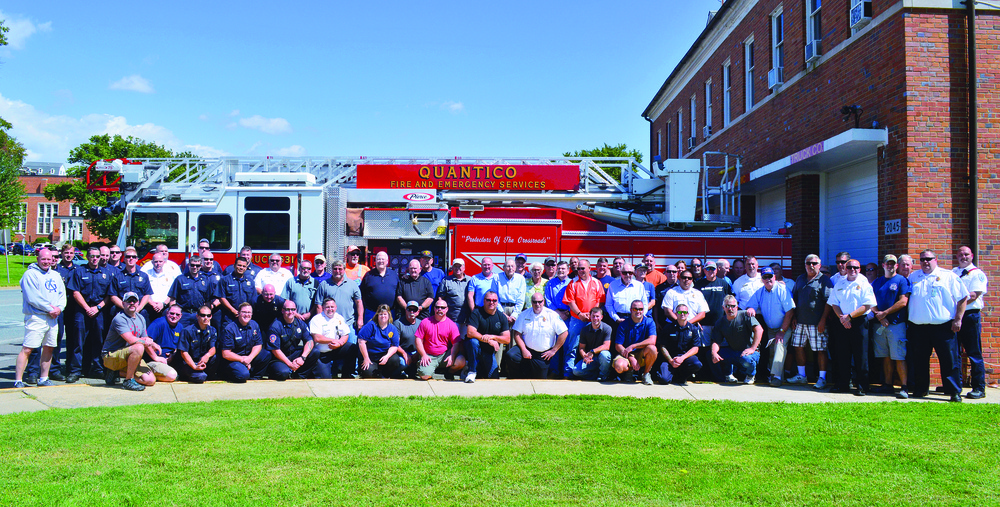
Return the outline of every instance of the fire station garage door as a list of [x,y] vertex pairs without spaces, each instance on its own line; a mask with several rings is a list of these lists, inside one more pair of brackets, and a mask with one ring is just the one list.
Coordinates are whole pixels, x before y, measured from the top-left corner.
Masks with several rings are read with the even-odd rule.
[[785,206],[785,187],[783,184],[778,187],[761,193],[757,195],[756,204],[756,227],[761,230],[768,229],[775,233],[781,228],[783,228],[786,221]]
[[877,180],[877,160],[871,159],[827,174],[825,189],[826,202],[823,219],[822,258],[824,264],[834,265],[836,252],[848,251],[853,258],[860,259],[862,266],[869,262],[879,262],[878,253],[878,203]]

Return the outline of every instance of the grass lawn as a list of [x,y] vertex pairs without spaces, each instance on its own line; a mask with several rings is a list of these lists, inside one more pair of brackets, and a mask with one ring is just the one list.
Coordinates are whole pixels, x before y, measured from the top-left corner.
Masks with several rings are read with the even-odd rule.
[[775,404],[676,401],[589,396],[575,397],[531,396],[503,398],[347,398],[262,400],[65,410],[0,416],[0,505],[379,505],[534,505],[866,505],[975,506],[1000,505],[1000,406],[919,403]]
[[[35,261],[35,256],[10,255],[6,256],[0,255],[0,287],[14,287],[19,286],[20,280],[29,265]],[[9,274],[9,283],[8,280],[8,272]]]

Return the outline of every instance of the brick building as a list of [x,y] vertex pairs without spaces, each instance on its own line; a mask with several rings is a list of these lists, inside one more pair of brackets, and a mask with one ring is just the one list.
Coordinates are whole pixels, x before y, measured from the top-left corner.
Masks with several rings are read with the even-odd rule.
[[54,163],[34,163],[25,163],[19,180],[25,185],[25,200],[22,204],[22,222],[11,231],[11,240],[16,242],[25,241],[30,244],[41,243],[51,243],[59,246],[66,241],[81,240],[87,243],[104,240],[90,233],[86,226],[86,220],[78,206],[69,201],[52,202],[44,197],[44,190],[48,185],[73,180],[66,173],[64,165]]
[[[1000,10],[977,8],[975,30],[978,84],[977,142],[970,143],[970,113],[968,21],[964,5],[959,0],[849,0],[833,3],[810,0],[726,0],[642,113],[650,123],[650,154],[663,158],[701,158],[707,152],[724,152],[738,156],[741,163],[741,226],[775,230],[790,222],[793,239],[793,276],[802,272],[801,258],[815,252],[828,264],[842,249],[863,262],[878,262],[885,253],[918,255],[925,247],[936,250],[942,268],[953,268],[958,246],[972,243],[977,263],[996,284],[1000,237],[997,233],[1000,182],[996,170],[998,126],[993,117],[1000,104],[998,89],[1000,42]],[[1000,370],[1000,331],[996,306],[1000,293],[995,287],[984,301],[983,344],[987,369]],[[970,148],[977,149],[978,227],[971,219]]]

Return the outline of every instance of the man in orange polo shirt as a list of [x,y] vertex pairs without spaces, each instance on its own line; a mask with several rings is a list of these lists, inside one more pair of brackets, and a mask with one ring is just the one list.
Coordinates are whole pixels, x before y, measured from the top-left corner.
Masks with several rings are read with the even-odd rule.
[[359,247],[352,245],[347,247],[345,271],[345,277],[359,282],[370,269],[365,265],[360,263],[361,251]]
[[655,256],[651,253],[644,255],[643,264],[647,268],[647,273],[645,277],[645,281],[650,283],[655,287],[663,283],[667,280],[666,276],[661,272],[655,269],[656,265]]
[[562,373],[565,378],[572,378],[572,370],[577,358],[576,354],[580,333],[583,327],[589,324],[589,313],[591,309],[600,305],[605,296],[604,288],[601,282],[591,276],[589,260],[580,260],[577,269],[578,277],[569,284],[566,289],[563,302],[569,307],[571,316],[567,324],[568,334],[566,341],[560,352],[564,354],[562,363],[555,363],[563,365]]

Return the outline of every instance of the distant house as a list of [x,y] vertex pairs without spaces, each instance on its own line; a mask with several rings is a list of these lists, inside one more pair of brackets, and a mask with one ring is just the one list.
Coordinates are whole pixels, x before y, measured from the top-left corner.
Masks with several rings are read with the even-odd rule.
[[21,205],[21,221],[10,233],[10,241],[34,243],[49,243],[60,245],[67,241],[80,240],[88,243],[105,240],[91,233],[86,226],[86,220],[81,209],[70,201],[51,201],[45,198],[44,190],[48,185],[73,180],[67,174],[67,165],[63,163],[39,162],[27,162],[22,166],[20,180],[25,186],[25,199]]

